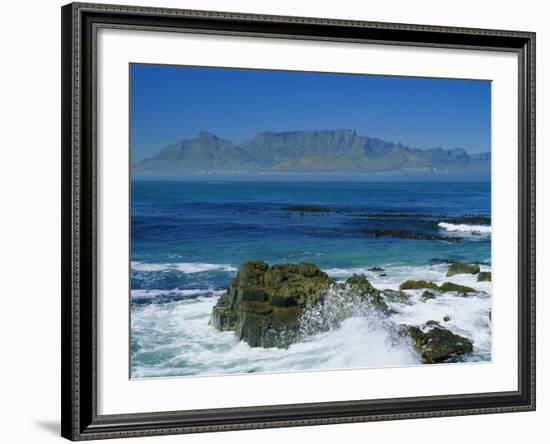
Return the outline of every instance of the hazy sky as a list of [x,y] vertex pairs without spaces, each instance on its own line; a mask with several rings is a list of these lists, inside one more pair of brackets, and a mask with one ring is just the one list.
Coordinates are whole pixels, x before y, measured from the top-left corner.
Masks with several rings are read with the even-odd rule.
[[491,85],[489,81],[455,80],[358,75],[213,68],[133,64],[130,69],[131,81],[131,138],[132,162],[155,155],[160,149],[181,139],[195,137],[202,129],[237,143],[246,141],[259,132],[276,131],[334,129],[355,129],[358,134],[403,144],[412,148],[461,147],[470,152],[490,151],[490,129]]

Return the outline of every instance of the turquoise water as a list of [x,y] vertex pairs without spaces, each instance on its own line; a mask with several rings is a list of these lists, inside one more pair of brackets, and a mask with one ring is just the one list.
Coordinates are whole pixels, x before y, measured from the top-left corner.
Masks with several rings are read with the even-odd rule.
[[[376,332],[377,353],[372,340],[362,359],[358,359],[357,345],[348,347],[349,356],[343,351],[336,332],[284,351],[276,349],[253,349],[237,341],[230,332],[217,332],[207,324],[211,308],[244,259],[262,259],[270,263],[295,262],[313,262],[337,280],[355,273],[363,272],[380,288],[395,288],[405,279],[425,277],[437,281],[443,281],[447,261],[456,260],[481,263],[483,269],[490,269],[490,227],[454,222],[450,218],[466,215],[490,217],[490,183],[288,182],[232,182],[133,181],[132,186],[131,252],[132,324],[132,377],[172,376],[257,371],[277,371],[415,364],[418,360],[413,353],[398,346],[392,354],[393,344],[381,325]],[[490,360],[490,324],[484,317],[490,308],[490,297],[475,296],[468,301],[441,300],[440,305],[421,303],[413,311],[400,307],[395,319],[401,322],[424,322],[441,311],[460,311],[470,313],[468,318],[449,328],[479,336],[472,360]],[[491,284],[468,282],[489,294]],[[368,271],[373,266],[384,267],[384,274]],[[341,341],[346,337],[345,324],[339,333]],[[346,326],[356,333],[356,324]]]

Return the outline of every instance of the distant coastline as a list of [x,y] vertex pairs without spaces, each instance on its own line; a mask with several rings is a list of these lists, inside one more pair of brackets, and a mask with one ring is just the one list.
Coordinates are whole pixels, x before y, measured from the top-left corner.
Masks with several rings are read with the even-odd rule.
[[420,149],[410,148],[405,145],[359,135],[354,129],[337,130],[270,132],[259,133],[250,140],[239,145],[202,130],[196,138],[181,140],[160,150],[158,155],[132,163],[132,175],[143,177],[185,177],[192,179],[198,176],[236,178],[250,177],[301,180],[314,176],[329,180],[341,176],[355,180],[419,180],[490,181],[491,152],[471,153],[460,147],[449,149],[440,148]]

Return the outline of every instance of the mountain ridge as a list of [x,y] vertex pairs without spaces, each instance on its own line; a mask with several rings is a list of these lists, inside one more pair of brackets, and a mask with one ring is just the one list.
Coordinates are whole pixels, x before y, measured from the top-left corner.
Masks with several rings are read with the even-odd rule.
[[427,149],[411,148],[401,144],[360,135],[353,129],[336,129],[332,130],[311,130],[307,131],[259,132],[251,139],[240,144],[219,137],[207,131],[201,131],[196,138],[180,140],[161,149],[157,155],[134,163],[131,169],[137,174],[199,175],[204,174],[253,174],[336,173],[379,173],[396,172],[420,174],[440,173],[447,174],[490,174],[490,152],[469,154],[461,147],[446,149],[440,147]]

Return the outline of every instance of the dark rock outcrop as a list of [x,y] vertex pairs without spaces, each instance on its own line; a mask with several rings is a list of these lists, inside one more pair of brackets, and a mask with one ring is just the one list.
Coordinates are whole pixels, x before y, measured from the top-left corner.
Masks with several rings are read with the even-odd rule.
[[[338,328],[345,319],[356,316],[362,316],[379,321],[388,322],[396,329],[389,316],[396,312],[387,303],[402,304],[411,304],[411,295],[405,289],[430,289],[422,294],[423,300],[435,297],[433,291],[455,291],[462,294],[475,291],[471,288],[447,282],[439,286],[432,282],[409,280],[400,285],[400,290],[377,290],[364,275],[353,275],[342,283],[334,282],[314,264],[278,264],[270,266],[265,261],[244,261],[225,293],[220,296],[211,313],[211,325],[222,331],[234,331],[236,337],[254,347],[274,347],[285,348],[309,335]],[[473,350],[471,341],[444,328],[434,319],[421,326],[401,325],[398,330],[401,336],[410,338],[415,349],[420,353],[423,363],[450,362]],[[446,316],[443,321],[447,322],[450,318]]]
[[441,235],[421,232],[415,232],[406,230],[396,229],[392,229],[388,230],[384,229],[374,229],[366,228],[361,230],[361,232],[368,236],[373,237],[391,237],[408,239],[419,240],[438,240],[452,242],[461,242],[462,238],[458,237]]
[[313,213],[327,213],[331,211],[330,209],[323,207],[316,206],[302,205],[296,206],[291,206],[283,208],[283,210],[291,212],[295,212],[304,213],[308,212]]
[[410,295],[403,291],[399,291],[388,289],[381,291],[381,294],[386,301],[394,303],[399,303],[407,305],[411,305],[412,304]]
[[477,291],[473,288],[466,286],[457,284],[450,282],[445,282],[440,286],[440,290],[444,292],[456,292],[462,295],[464,295],[468,293],[473,293]]
[[[400,284],[400,290],[412,290],[425,289],[444,292],[456,292],[463,295],[469,293],[473,293],[478,292],[474,288],[449,282],[445,282],[439,286],[433,282],[429,281],[419,280],[408,280]],[[432,298],[430,295],[434,296],[429,292],[424,292],[422,296],[423,300]],[[426,293],[430,293],[430,294],[426,295]]]
[[456,361],[462,355],[472,352],[473,348],[472,342],[467,338],[457,335],[442,327],[435,321],[429,321],[421,327],[416,326],[402,325],[399,331],[401,335],[410,337],[416,350],[421,354],[422,362],[426,364],[432,364]]
[[383,298],[381,292],[375,288],[371,284],[364,275],[354,275],[346,280],[345,284],[346,294],[354,296],[358,296],[373,307],[387,314],[390,310]]
[[420,289],[424,289],[439,290],[439,289],[438,285],[430,281],[420,280],[408,280],[400,284],[399,289],[401,290]]
[[463,215],[461,216],[453,217],[449,217],[441,220],[441,221],[454,224],[461,224],[482,225],[487,225],[487,226],[491,225],[491,216],[467,215]]
[[[304,336],[337,327],[343,320],[351,316],[374,312],[386,315],[392,313],[385,299],[390,297],[388,290],[382,292],[373,287],[364,275],[354,275],[347,279],[345,283],[335,283],[314,264],[279,264],[271,266],[262,261],[244,261],[230,285],[227,292],[221,295],[211,314],[211,325],[222,331],[234,331],[236,336],[253,347],[287,347]],[[401,292],[394,292],[393,297],[400,297],[404,302],[409,296]]]
[[421,298],[421,300],[424,302],[431,299],[435,299],[435,294],[427,290],[426,290],[422,293]]
[[316,304],[305,307],[303,315],[300,321],[301,325],[301,333],[305,336],[313,335],[320,332],[332,330],[338,328],[344,320],[354,316],[370,318],[389,315],[395,313],[386,303],[385,291],[380,291],[372,286],[364,275],[353,275],[343,283],[332,284],[328,290]]
[[414,219],[418,218],[427,219],[439,218],[444,216],[438,215],[418,213],[401,213],[387,212],[385,213],[360,213],[355,216],[363,218],[386,219]]
[[462,262],[455,262],[449,265],[448,270],[446,276],[449,277],[459,274],[476,274],[480,272],[480,267],[476,264],[470,264]]
[[237,337],[254,347],[286,347],[296,340],[300,328],[299,319],[305,307],[317,303],[332,282],[330,278],[316,266],[312,264],[281,264],[270,267],[264,261],[244,261],[226,292],[219,299],[212,312],[211,323],[216,329],[224,331],[234,330]]
[[479,272],[477,279],[478,282],[492,281],[492,273],[490,272]]

